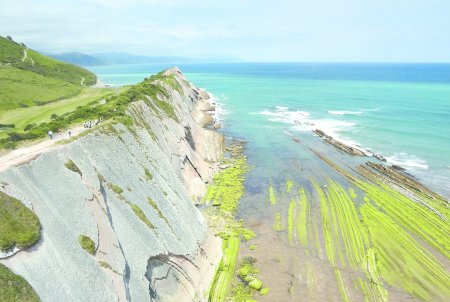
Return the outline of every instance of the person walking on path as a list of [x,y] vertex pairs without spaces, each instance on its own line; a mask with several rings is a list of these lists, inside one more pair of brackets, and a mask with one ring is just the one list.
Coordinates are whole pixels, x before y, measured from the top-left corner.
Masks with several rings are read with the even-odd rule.
[[51,140],[53,137],[53,133],[50,129],[48,132],[48,135]]
[[69,138],[70,138],[72,134],[70,129],[68,132]]

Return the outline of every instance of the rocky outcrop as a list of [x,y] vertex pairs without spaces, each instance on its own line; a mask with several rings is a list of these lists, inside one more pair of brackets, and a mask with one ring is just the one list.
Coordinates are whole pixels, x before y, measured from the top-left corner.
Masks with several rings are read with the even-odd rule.
[[[1,262],[28,281],[43,301],[201,301],[206,299],[210,283],[221,257],[221,241],[213,236],[193,202],[203,195],[223,156],[224,137],[220,134],[203,128],[200,122],[206,112],[199,109],[208,106],[204,95],[187,81],[179,70],[174,67],[163,74],[177,82],[177,90],[162,79],[158,84],[165,88],[169,94],[130,103],[128,111],[135,125],[111,124],[94,131],[70,144],[44,154],[27,164],[0,173],[2,191],[20,200],[36,213],[42,225],[42,238],[38,244]],[[95,242],[95,254],[91,255],[81,248],[78,241],[81,234],[87,236]],[[174,109],[175,117],[166,116],[157,106],[157,101],[169,103]],[[70,170],[64,165],[71,160],[80,173]]]
[[341,142],[326,134],[321,130],[317,129],[313,131],[324,140],[338,149],[347,153],[351,155],[360,156],[366,156],[366,154],[360,150],[356,148],[347,145]]

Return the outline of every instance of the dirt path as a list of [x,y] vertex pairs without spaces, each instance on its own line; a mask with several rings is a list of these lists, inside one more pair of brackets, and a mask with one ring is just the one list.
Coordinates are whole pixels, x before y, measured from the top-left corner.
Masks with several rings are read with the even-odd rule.
[[84,84],[85,78],[83,77],[81,77],[80,85],[82,86],[86,86]]
[[22,62],[26,62],[25,61],[27,58],[27,51],[25,47],[23,50],[23,56],[21,60]]
[[[53,139],[47,139],[43,141],[30,146],[22,147],[12,151],[0,157],[0,172],[4,171],[12,167],[21,165],[31,161],[39,156],[40,154],[48,152],[51,150],[61,147],[62,145],[57,144],[58,141],[69,138],[68,131],[64,131],[61,136],[56,133],[53,134]],[[82,126],[78,126],[71,129],[72,137],[77,135],[89,129]]]

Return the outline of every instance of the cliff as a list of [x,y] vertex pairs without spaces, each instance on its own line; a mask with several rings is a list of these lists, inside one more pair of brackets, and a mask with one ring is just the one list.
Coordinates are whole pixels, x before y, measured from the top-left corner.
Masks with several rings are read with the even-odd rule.
[[[207,112],[212,106],[207,100],[209,96],[189,83],[178,69],[171,68],[154,79],[146,79],[166,91],[131,102],[128,106],[127,115],[131,117],[132,123],[105,123],[90,133],[56,149],[41,155],[28,163],[0,173],[1,191],[20,200],[37,214],[42,225],[40,241],[30,249],[18,251],[0,261],[17,274],[25,278],[43,301],[201,301],[207,298],[209,287],[222,254],[220,240],[212,235],[194,202],[205,193],[207,184],[217,170],[224,151],[224,136],[203,127],[210,118]],[[92,255],[80,246],[80,236],[86,236],[94,241],[94,250]]]

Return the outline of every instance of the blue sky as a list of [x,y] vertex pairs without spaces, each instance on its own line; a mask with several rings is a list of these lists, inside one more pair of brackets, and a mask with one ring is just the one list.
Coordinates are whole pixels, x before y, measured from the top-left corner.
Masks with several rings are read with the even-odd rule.
[[50,52],[79,51],[87,53],[114,51],[151,55],[170,55],[196,57],[232,56],[251,61],[339,61],[426,62],[450,62],[450,0],[379,0],[373,1],[351,0],[279,0],[273,1],[257,0],[203,0],[199,1],[167,0],[81,0],[73,1],[39,0],[0,0],[0,36],[8,35],[34,49]]

